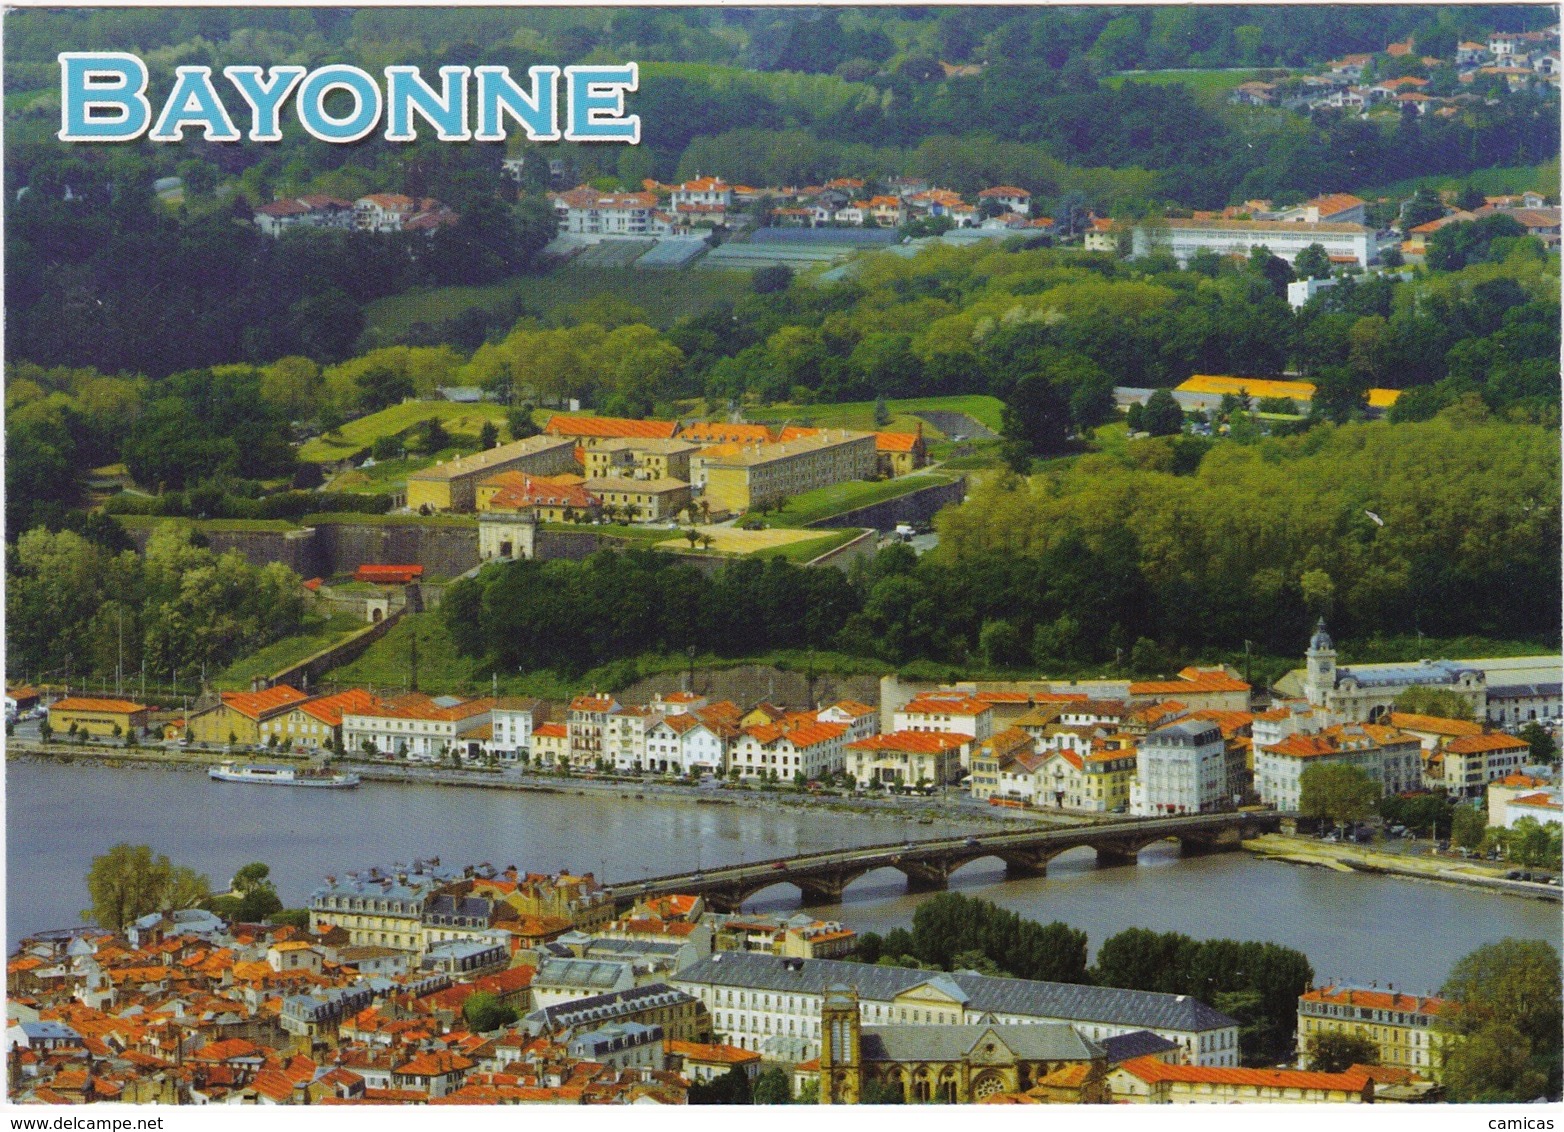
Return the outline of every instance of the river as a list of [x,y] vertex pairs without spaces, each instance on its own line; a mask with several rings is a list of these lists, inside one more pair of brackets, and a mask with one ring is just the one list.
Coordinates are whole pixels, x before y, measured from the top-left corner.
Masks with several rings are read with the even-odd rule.
[[[7,764],[7,938],[12,944],[26,932],[79,923],[90,860],[118,841],[147,844],[173,861],[207,874],[219,889],[242,864],[265,860],[286,904],[299,907],[328,872],[436,855],[447,865],[484,862],[531,871],[590,870],[606,881],[624,881],[691,868],[958,832],[959,825],[929,825],[794,806],[705,805],[683,800],[368,783],[353,791],[315,791],[217,783],[190,769],[21,761]],[[1099,869],[1089,849],[1055,858],[1046,877],[1006,882],[998,860],[981,860],[956,873],[951,886],[1040,920],[1061,920],[1087,932],[1092,945],[1132,925],[1205,937],[1272,940],[1307,952],[1319,979],[1390,983],[1416,994],[1438,989],[1455,960],[1484,943],[1507,936],[1560,941],[1558,905],[1439,884],[1305,868],[1233,853],[1182,859],[1172,842],[1145,849],[1138,864]],[[919,898],[907,896],[900,873],[883,869],[850,885],[843,905],[817,910],[862,931],[908,925]],[[781,884],[745,907],[780,911],[798,907],[797,890]]]

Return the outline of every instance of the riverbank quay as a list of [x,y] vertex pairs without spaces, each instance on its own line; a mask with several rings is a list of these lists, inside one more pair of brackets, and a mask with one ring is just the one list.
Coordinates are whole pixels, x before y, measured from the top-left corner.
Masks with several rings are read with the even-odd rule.
[[1477,887],[1508,894],[1558,903],[1561,899],[1560,889],[1550,885],[1506,879],[1504,874],[1510,867],[1439,857],[1386,852],[1369,847],[1280,834],[1266,834],[1242,842],[1244,850],[1266,859],[1345,872],[1371,873]]

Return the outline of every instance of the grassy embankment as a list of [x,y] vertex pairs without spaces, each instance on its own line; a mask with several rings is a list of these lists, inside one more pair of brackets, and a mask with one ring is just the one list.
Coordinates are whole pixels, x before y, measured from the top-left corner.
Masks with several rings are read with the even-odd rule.
[[1386,197],[1397,199],[1411,197],[1419,188],[1430,188],[1436,191],[1474,185],[1487,195],[1514,194],[1532,190],[1557,196],[1559,183],[1559,158],[1535,165],[1500,167],[1477,170],[1461,175],[1448,174],[1430,175],[1405,179],[1386,185],[1353,189],[1354,194],[1370,200]]
[[402,433],[431,418],[438,418],[447,432],[468,435],[476,438],[485,422],[492,422],[503,432],[505,428],[506,410],[504,406],[490,402],[460,403],[438,400],[405,402],[349,422],[332,435],[312,438],[300,448],[299,457],[304,462],[326,462],[342,459],[372,445],[377,439]]
[[304,632],[277,641],[239,660],[215,678],[213,686],[222,691],[250,690],[252,678],[269,676],[339,642],[348,636],[365,628],[366,622],[350,614],[340,613],[331,616],[307,619]]
[[796,528],[852,510],[899,497],[931,485],[950,482],[953,477],[937,470],[875,482],[856,481],[813,490],[788,499],[780,510],[764,514],[763,519],[769,528]]

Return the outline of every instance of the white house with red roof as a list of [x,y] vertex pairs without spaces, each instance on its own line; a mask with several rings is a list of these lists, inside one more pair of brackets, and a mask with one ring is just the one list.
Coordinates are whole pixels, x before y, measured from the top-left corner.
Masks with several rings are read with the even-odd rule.
[[621,705],[610,695],[589,694],[575,697],[568,706],[566,724],[569,737],[569,759],[572,769],[593,770],[598,763],[611,755],[605,755],[605,730],[609,716],[621,710]]
[[653,773],[687,775],[692,774],[726,774],[726,745],[722,736],[695,714],[686,712],[661,716],[647,729],[645,742],[646,768]]
[[625,193],[601,191],[586,184],[565,192],[548,194],[554,207],[561,234],[622,238],[646,238],[672,234],[672,226],[658,208],[657,194],[652,192]]
[[893,714],[893,731],[929,731],[964,734],[979,742],[994,734],[993,707],[964,692],[924,692],[916,696]]
[[956,782],[962,775],[963,766],[969,763],[973,740],[968,736],[957,733],[923,731],[898,731],[888,735],[875,735],[847,743],[845,751],[845,767],[861,787],[920,786],[940,786]]
[[470,733],[489,725],[494,699],[484,698],[466,701],[450,696],[432,697],[417,692],[376,702],[369,708],[344,713],[342,722],[343,744],[346,751],[371,751],[419,762],[438,762],[451,752],[469,746]]
[[737,770],[743,779],[792,781],[800,772],[808,779],[817,779],[843,770],[846,726],[838,724],[785,721],[744,728],[730,755],[729,770]]
[[848,729],[846,741],[850,743],[878,734],[880,729],[878,709],[857,701],[843,700],[817,710],[816,718],[819,722],[845,725]]
[[1006,211],[1026,214],[1030,207],[1031,194],[1026,189],[1015,186],[1002,185],[981,190],[977,195],[979,203],[992,202]]
[[256,208],[253,215],[254,224],[266,235],[277,237],[284,231],[294,228],[327,228],[352,229],[355,225],[355,207],[353,203],[321,194],[314,194],[295,198],[282,198]]

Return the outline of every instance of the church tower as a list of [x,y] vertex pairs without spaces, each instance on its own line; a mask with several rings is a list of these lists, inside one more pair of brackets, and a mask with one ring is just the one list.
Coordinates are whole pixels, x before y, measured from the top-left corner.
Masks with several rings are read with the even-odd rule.
[[1319,621],[1306,654],[1305,695],[1310,704],[1319,707],[1329,707],[1329,695],[1335,687],[1336,652],[1322,616]]
[[822,1036],[819,1099],[822,1104],[860,1104],[862,1073],[860,1055],[861,1020],[857,992],[838,983],[828,988],[823,998],[821,1016]]

